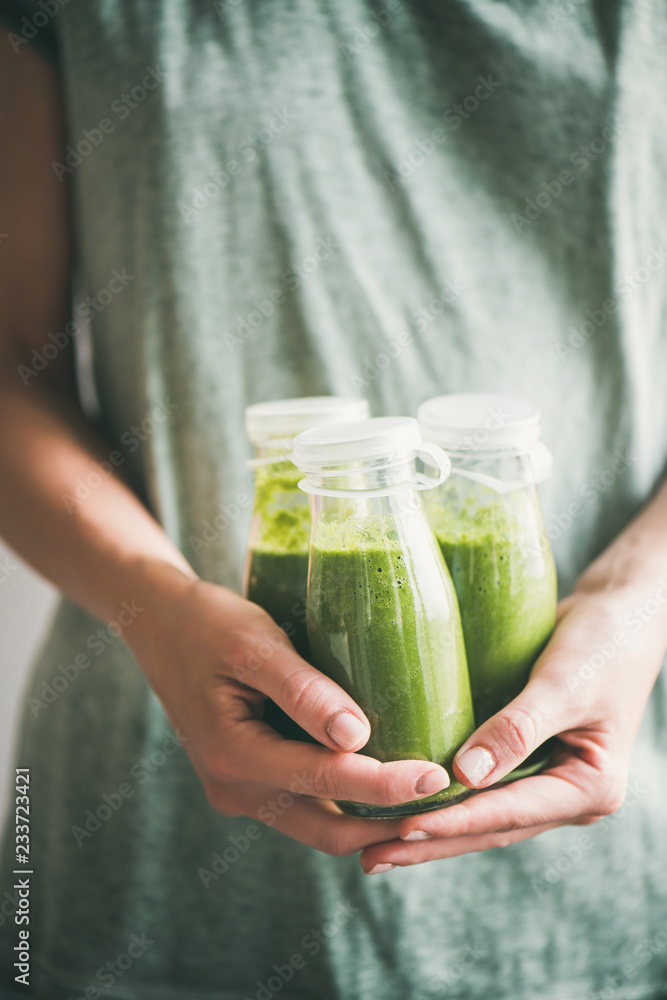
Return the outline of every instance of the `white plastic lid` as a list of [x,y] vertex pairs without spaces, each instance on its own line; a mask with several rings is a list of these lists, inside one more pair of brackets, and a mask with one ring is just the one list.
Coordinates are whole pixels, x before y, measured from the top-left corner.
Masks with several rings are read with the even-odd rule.
[[255,444],[261,444],[273,439],[289,440],[299,433],[321,425],[361,420],[369,416],[369,405],[367,400],[358,397],[316,396],[269,401],[247,407],[245,413],[246,430],[250,441]]
[[417,419],[408,417],[380,417],[349,423],[319,427],[300,434],[295,438],[293,446],[293,462],[305,473],[317,471],[324,466],[336,466],[362,460],[413,456],[420,448],[422,441]]
[[488,394],[450,394],[429,399],[419,407],[418,418],[424,440],[433,442],[446,449],[462,451],[491,451],[497,448],[525,449],[539,440],[541,431],[541,414],[539,408],[531,402],[522,399]]

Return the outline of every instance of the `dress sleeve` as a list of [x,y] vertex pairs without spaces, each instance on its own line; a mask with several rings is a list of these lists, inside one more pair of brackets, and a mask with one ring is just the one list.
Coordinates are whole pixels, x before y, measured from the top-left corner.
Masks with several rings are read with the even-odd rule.
[[1,43],[6,44],[17,54],[30,45],[49,61],[57,63],[59,59],[58,32],[58,21],[61,9],[70,0],[0,0],[0,24],[8,33],[8,38]]

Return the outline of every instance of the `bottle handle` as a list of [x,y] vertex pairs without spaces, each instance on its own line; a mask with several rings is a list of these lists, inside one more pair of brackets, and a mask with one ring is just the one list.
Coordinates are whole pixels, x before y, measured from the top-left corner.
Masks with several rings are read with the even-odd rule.
[[524,453],[528,458],[532,475],[529,480],[504,481],[486,474],[453,467],[452,474],[481,484],[502,495],[524,487],[529,482],[534,485],[538,485],[550,477],[553,467],[553,456],[548,447],[542,441],[536,441],[526,448]]
[[546,480],[551,476],[553,468],[553,456],[549,448],[541,441],[536,441],[530,447],[527,453],[531,463],[533,471],[533,482],[538,485]]
[[284,462],[291,462],[293,465],[293,437],[288,437],[284,438],[269,438],[257,445],[275,450],[278,453],[260,458],[255,457],[246,459],[245,464],[247,468],[252,469],[260,468]]
[[[422,459],[425,465],[430,465],[438,469],[438,477],[434,478],[422,473],[416,473],[416,487],[421,491],[432,489],[440,485],[446,481],[452,471],[451,462],[447,454],[437,445],[427,442],[422,442],[416,450],[417,457]],[[425,461],[424,455],[431,461]]]
[[287,453],[270,458],[252,459],[246,459],[245,466],[250,469],[259,468],[286,462],[292,462],[292,452],[287,452]]

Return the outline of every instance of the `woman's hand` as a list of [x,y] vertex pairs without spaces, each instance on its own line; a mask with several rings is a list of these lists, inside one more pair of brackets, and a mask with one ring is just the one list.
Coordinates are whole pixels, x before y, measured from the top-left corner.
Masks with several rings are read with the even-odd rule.
[[487,789],[507,774],[549,737],[558,736],[560,744],[547,771],[477,795],[449,808],[404,819],[399,824],[400,840],[376,844],[363,850],[360,862],[367,873],[508,845],[565,824],[590,824],[615,811],[624,800],[631,751],[647,701],[663,660],[666,648],[667,582],[652,588],[623,587],[607,590],[594,578],[583,577],[577,590],[559,606],[559,621],[551,641],[535,666],[529,683],[514,701],[479,728],[460,749],[453,764],[457,777],[470,788]]
[[[168,564],[150,569],[150,582],[137,594],[144,611],[126,637],[174,727],[185,737],[184,745],[211,805],[221,813],[273,820],[276,829],[305,844],[333,855],[347,855],[379,840],[398,837],[398,822],[360,819],[343,815],[330,800],[341,799],[388,805],[421,798],[447,787],[448,773],[439,765],[416,760],[382,764],[369,757],[352,753],[365,745],[371,730],[363,712],[341,688],[299,657],[284,633],[263,610],[225,588],[190,578]],[[323,746],[287,741],[261,720],[262,704],[268,696]]]

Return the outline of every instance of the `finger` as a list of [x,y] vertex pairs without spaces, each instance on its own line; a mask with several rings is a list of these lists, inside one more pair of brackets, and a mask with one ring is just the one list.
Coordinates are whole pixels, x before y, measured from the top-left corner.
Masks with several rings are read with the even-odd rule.
[[494,784],[523,762],[548,739],[571,728],[579,720],[574,718],[575,710],[569,702],[555,670],[536,671],[520,694],[504,708],[481,725],[458,750],[453,763],[454,772],[461,782],[472,788],[485,788]]
[[414,760],[382,763],[362,754],[346,754],[299,742],[284,739],[265,723],[251,719],[226,728],[210,749],[204,766],[212,778],[222,783],[260,782],[277,788],[325,799],[334,799],[381,805],[392,805],[429,796],[447,787],[450,779],[446,770],[435,763]]
[[347,856],[358,852],[368,845],[382,839],[395,839],[397,831],[397,822],[387,820],[364,819],[347,816],[338,810],[334,803],[305,797],[295,803],[295,808],[277,821],[276,828],[286,835],[320,851],[335,856]]
[[[446,838],[487,835],[493,833],[504,833],[533,827],[576,822],[587,815],[598,815],[591,783],[575,772],[578,764],[574,762],[536,776],[526,778],[501,788],[491,789],[448,808],[407,818],[400,823],[400,838],[415,841],[428,837]],[[586,766],[578,762],[580,770]]]
[[528,839],[555,828],[559,824],[544,824],[516,831],[472,836],[465,836],[448,839],[435,839],[414,844],[395,840],[388,843],[377,843],[363,850],[360,859],[365,874],[377,874],[388,869],[384,866],[409,866],[435,860],[445,859],[505,846]]
[[577,598],[572,593],[558,602],[556,612],[556,624],[560,623],[562,619],[570,610],[576,602]]
[[231,812],[257,819],[264,825],[259,828],[263,834],[268,826],[312,848],[334,856],[344,856],[355,853],[367,846],[385,840],[394,840],[398,835],[398,821],[363,819],[344,815],[333,802],[323,801],[261,785],[244,785],[220,787],[220,812]]
[[239,636],[234,655],[233,675],[238,681],[261,691],[270,698],[315,739],[334,750],[355,751],[364,746],[370,735],[370,725],[365,715],[352,698],[338,685],[298,656],[285,634],[266,616],[262,615],[261,627],[249,642],[247,624]]
[[454,760],[454,771],[459,780],[473,788],[487,788],[520,764],[547,739],[591,722],[591,700],[593,688],[587,688],[583,698],[575,670],[586,650],[593,647],[598,619],[586,609],[578,619],[574,612],[578,601],[572,596],[559,604],[559,621],[547,646],[533,668],[529,682],[520,694],[502,710],[478,728],[459,750]]

